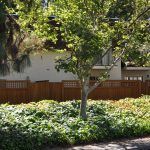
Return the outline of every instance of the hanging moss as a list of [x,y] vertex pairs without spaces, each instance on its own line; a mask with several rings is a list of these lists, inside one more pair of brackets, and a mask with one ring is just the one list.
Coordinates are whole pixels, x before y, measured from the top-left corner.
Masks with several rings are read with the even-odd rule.
[[14,70],[19,73],[21,72],[25,72],[24,71],[26,68],[31,66],[31,62],[29,57],[30,56],[26,54],[24,55],[23,55],[15,60],[13,64],[13,70]]

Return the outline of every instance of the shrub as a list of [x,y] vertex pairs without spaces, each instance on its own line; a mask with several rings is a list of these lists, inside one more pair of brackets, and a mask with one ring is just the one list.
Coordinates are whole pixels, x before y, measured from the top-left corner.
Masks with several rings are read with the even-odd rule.
[[34,102],[27,104],[14,105],[4,104],[0,105],[0,150],[33,150],[45,146],[64,146],[68,145],[85,143],[102,141],[102,140],[118,138],[122,137],[126,137],[141,136],[150,134],[150,98],[142,97],[137,99],[127,98],[122,100],[116,101],[95,101],[89,100],[87,111],[88,115],[88,120],[82,120],[79,116],[80,101],[70,101],[58,103],[59,102],[48,100],[44,100],[36,103]]

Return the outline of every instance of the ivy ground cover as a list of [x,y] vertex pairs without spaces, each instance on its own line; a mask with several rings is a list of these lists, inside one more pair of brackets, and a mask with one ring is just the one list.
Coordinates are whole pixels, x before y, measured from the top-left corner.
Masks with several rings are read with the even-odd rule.
[[145,96],[137,99],[128,98],[117,101],[97,101],[89,100],[87,109],[88,115],[88,119],[86,120],[81,119],[79,116],[80,100],[63,102],[60,103],[55,101],[49,100],[44,100],[36,103],[34,102],[27,104],[14,105],[4,104],[0,105],[0,150],[36,150],[46,146],[52,147],[59,146],[66,146],[78,144],[82,144],[94,142],[99,142],[105,140],[110,140],[115,138],[134,137],[141,136],[150,135],[150,97]]

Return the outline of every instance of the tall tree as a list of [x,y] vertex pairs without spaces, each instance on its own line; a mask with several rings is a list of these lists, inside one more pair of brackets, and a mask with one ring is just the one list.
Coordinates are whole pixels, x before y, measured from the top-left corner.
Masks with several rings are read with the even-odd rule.
[[23,1],[19,0],[0,0],[0,75],[3,76],[7,75],[10,73],[10,69],[17,72],[23,72],[25,68],[30,66],[31,65],[29,55],[29,53],[36,49],[40,49],[42,45],[42,43],[33,32],[33,28],[32,24],[37,21],[38,17],[37,18],[38,11],[42,10],[41,3],[42,5],[41,1],[35,1],[27,0]]
[[17,20],[18,16],[14,14],[9,13],[8,9],[14,8],[15,7],[12,2],[13,1],[6,1],[2,0],[1,2],[0,0],[0,75],[6,76],[5,75],[9,74],[10,70],[10,66],[12,66],[15,71],[22,72],[25,67],[30,65],[28,54],[24,52],[21,52],[20,47],[20,46],[23,41],[25,37],[25,36],[21,30],[19,25],[16,20]]
[[[62,59],[58,59],[56,68],[71,72],[77,75],[80,81],[81,85],[81,108],[80,113],[81,117],[86,118],[87,116],[86,112],[87,100],[89,93],[93,90],[104,80],[108,78],[109,71],[111,70],[118,60],[120,60],[122,56],[132,50],[133,46],[135,48],[147,41],[149,36],[148,31],[149,23],[145,20],[144,16],[148,14],[150,9],[148,0],[138,0],[126,1],[126,3],[121,2],[117,0],[109,0],[105,1],[101,0],[81,0],[77,1],[73,0],[56,0],[55,3],[51,3],[49,9],[50,14],[56,15],[55,21],[62,25],[54,30],[60,30],[63,38],[66,42],[68,47],[70,51],[70,57],[65,60]],[[91,86],[90,83],[90,76],[93,68],[103,57],[103,56],[112,49],[115,57],[115,59],[105,74],[101,74],[95,84]],[[132,7],[128,8],[129,4]],[[120,3],[124,4],[122,4],[120,8]]]
[[[14,0],[15,8],[13,9],[9,9],[10,12],[14,12],[18,14],[19,18],[15,21],[23,33],[33,34],[39,37],[43,37],[42,42],[48,40],[57,43],[60,36],[62,40],[67,46],[59,46],[64,52],[68,49],[70,56],[66,59],[59,59],[57,62],[56,69],[58,70],[63,69],[67,71],[71,72],[77,75],[79,80],[81,84],[81,101],[81,109],[80,114],[82,118],[87,118],[86,110],[87,104],[87,100],[89,93],[93,90],[104,80],[108,78],[109,71],[113,68],[114,64],[126,53],[132,50],[132,47],[136,48],[149,40],[148,35],[149,37],[148,31],[149,23],[144,18],[149,15],[150,5],[148,0],[127,0],[123,1],[115,0],[106,0],[108,1],[100,0],[61,0],[49,1],[48,7],[42,7],[41,0]],[[116,57],[109,68],[106,73],[100,75],[97,81],[94,85],[90,85],[90,77],[93,67],[102,59],[105,54],[111,50],[113,48],[113,55]],[[39,42],[38,45],[42,45]]]

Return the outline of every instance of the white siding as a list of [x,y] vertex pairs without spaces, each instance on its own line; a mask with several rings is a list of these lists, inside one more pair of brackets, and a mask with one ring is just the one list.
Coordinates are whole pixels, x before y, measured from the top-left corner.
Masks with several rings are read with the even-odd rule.
[[62,69],[59,73],[55,68],[55,60],[56,56],[60,55],[64,55],[63,54],[53,53],[55,52],[51,52],[44,54],[40,55],[40,54],[35,55],[31,55],[31,59],[32,67],[26,69],[24,73],[18,73],[12,72],[9,76],[1,77],[0,78],[0,79],[15,80],[26,80],[28,76],[29,77],[31,81],[49,80],[51,82],[60,82],[62,80],[72,80],[76,79],[75,75],[74,75],[71,73],[65,73]]
[[118,61],[111,71],[110,72],[110,79],[113,80],[121,80],[122,76],[121,78],[121,61]]

